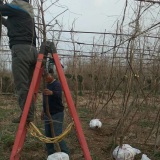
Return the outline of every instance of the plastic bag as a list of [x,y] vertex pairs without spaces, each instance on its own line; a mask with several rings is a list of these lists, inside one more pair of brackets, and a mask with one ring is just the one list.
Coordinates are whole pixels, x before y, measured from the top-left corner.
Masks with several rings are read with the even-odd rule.
[[102,127],[102,124],[99,119],[95,119],[91,120],[89,125],[91,129],[100,128]]
[[68,154],[67,154],[63,152],[59,152],[55,153],[51,155],[48,156],[47,160],[69,160],[69,158]]
[[123,144],[122,148],[119,148],[119,146],[116,147],[113,152],[113,157],[117,160],[134,160],[134,156],[137,154],[141,153],[141,151],[135,148],[134,148],[127,144]]
[[148,158],[146,154],[143,154],[141,160],[152,160]]

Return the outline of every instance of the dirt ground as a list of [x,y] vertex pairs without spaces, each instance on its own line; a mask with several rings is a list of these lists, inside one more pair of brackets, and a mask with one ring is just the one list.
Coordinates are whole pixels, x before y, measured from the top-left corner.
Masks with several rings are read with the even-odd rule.
[[[85,137],[93,160],[109,160],[113,159],[112,154],[113,149],[118,145],[119,141],[119,135],[115,144],[114,142],[114,137],[116,128],[119,118],[119,112],[117,109],[118,101],[120,101],[120,98],[114,97],[114,103],[111,104],[115,107],[110,110],[105,110],[96,118],[100,118],[102,124],[102,128],[100,129],[93,130],[89,128],[89,123],[94,115],[90,108],[85,105],[88,99],[87,95],[79,97],[79,105],[77,109],[78,114]],[[0,152],[0,160],[9,160],[12,148],[18,127],[18,125],[11,123],[11,119],[18,115],[20,111],[17,102],[17,97],[9,95],[1,95],[0,98]],[[141,152],[147,154],[153,160],[160,160],[160,150],[157,144],[155,148],[155,141],[156,131],[153,131],[146,144],[144,141],[149,134],[152,129],[154,117],[157,115],[153,113],[150,117],[150,121],[147,121],[144,119],[135,124],[133,124],[129,131],[124,138],[124,144],[130,144],[131,146],[141,150]],[[43,160],[47,159],[46,149],[44,144],[37,139],[33,137],[28,133],[27,134],[21,156],[20,160]],[[73,127],[71,131],[67,136],[65,140],[70,151],[70,160],[84,160],[83,152],[80,146],[76,132],[75,127]],[[36,107],[36,114],[35,125],[40,129],[43,134],[44,128],[43,121],[40,120],[40,114],[42,107],[42,100],[40,95],[37,100]],[[72,120],[66,103],[64,102],[65,107],[65,111],[64,130]],[[134,159],[141,160],[141,154],[137,156]]]

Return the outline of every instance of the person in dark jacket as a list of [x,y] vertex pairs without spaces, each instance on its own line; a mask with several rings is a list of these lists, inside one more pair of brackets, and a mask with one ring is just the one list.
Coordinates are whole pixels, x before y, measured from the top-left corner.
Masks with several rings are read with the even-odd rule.
[[[23,111],[29,89],[36,63],[38,54],[37,55],[36,44],[36,36],[35,29],[34,16],[33,9],[32,5],[29,4],[29,0],[14,0],[10,3],[3,4],[3,0],[0,0],[0,12],[3,17],[7,16],[7,19],[3,18],[2,21],[3,25],[7,27],[8,31],[9,43],[10,48],[12,52],[12,69],[14,80],[16,87],[18,96],[18,100],[21,110]],[[29,114],[28,112],[27,122],[30,122],[34,120],[34,104],[33,99],[30,106]],[[18,118],[13,120],[12,122],[15,123],[19,123],[21,118],[21,114]]]
[[[51,69],[51,74],[50,72],[46,79],[47,85],[47,89],[44,89],[43,92],[43,109],[41,115],[41,120],[44,120],[45,126],[45,136],[53,138],[52,137],[49,120],[46,113],[45,96],[46,95],[48,96],[49,110],[53,121],[55,136],[60,136],[58,135],[62,134],[63,123],[64,115],[64,107],[62,103],[62,89],[61,85],[58,81],[54,79],[53,72]],[[48,156],[55,153],[54,146],[54,144],[52,143],[46,143],[46,145]],[[69,155],[69,151],[63,139],[59,144],[60,146],[61,152],[63,152]],[[57,121],[59,122],[54,122],[54,120]]]

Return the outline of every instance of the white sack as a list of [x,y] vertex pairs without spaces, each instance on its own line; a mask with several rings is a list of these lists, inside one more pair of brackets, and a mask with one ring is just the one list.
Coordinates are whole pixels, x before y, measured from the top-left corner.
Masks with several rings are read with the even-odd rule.
[[102,126],[102,124],[99,119],[94,119],[92,120],[91,120],[89,125],[91,129],[97,128],[101,128]]
[[68,154],[67,154],[63,152],[59,152],[55,153],[51,155],[48,156],[47,160],[69,160],[69,158]]
[[132,147],[131,146],[127,144],[123,144],[122,148],[119,148],[119,146],[116,147],[113,152],[113,157],[117,160],[134,160],[134,156],[137,154],[141,153],[141,151]]
[[152,160],[148,158],[146,154],[143,154],[141,160]]

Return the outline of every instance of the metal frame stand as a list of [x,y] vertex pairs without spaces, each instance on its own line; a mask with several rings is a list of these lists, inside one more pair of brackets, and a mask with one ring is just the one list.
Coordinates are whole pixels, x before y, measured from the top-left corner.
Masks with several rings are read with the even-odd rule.
[[10,158],[10,160],[19,160],[26,135],[27,131],[25,127],[26,122],[30,106],[33,96],[35,94],[34,101],[36,101],[37,96],[44,68],[43,66],[43,62],[48,54],[49,53],[51,53],[53,57],[56,67],[60,80],[67,102],[70,112],[71,115],[74,121],[78,137],[80,144],[82,148],[85,159],[86,160],[91,160],[91,158],[89,150],[83,133],[79,119],[73,102],[68,86],[59,58],[54,44],[55,43],[51,42],[47,41],[47,42],[42,43],[39,54],[32,80],[28,94],[22,116],[17,133],[14,144],[12,150]]

